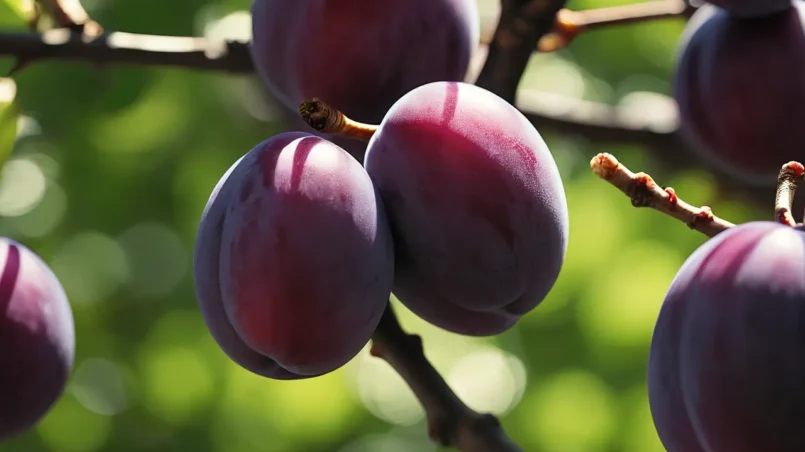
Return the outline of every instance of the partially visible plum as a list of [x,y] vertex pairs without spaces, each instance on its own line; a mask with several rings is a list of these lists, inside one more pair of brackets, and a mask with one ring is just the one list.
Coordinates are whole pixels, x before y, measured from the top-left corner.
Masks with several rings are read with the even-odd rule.
[[72,370],[75,352],[75,335],[73,314],[63,287],[47,264],[27,247],[7,238],[0,238],[0,441],[19,435],[35,426],[48,412],[57,400],[61,397]]
[[253,34],[251,50],[256,69],[265,86],[289,108],[295,110],[303,99],[318,97],[359,121],[377,123],[396,100],[412,89],[430,82],[445,80],[464,81],[472,54],[478,43],[480,22],[476,0],[253,0],[251,9]]
[[674,83],[674,96],[679,106],[683,131],[703,153],[704,157],[725,173],[755,185],[773,184],[781,165],[791,160],[801,160],[805,141],[805,101],[805,32],[803,28],[805,2],[797,1],[794,7],[780,13],[757,19],[739,19],[716,7],[704,6],[694,14],[682,39]]

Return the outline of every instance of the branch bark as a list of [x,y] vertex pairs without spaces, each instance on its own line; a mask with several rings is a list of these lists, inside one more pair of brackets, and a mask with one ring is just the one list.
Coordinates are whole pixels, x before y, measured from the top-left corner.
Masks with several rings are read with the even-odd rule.
[[502,0],[501,16],[489,49],[487,60],[478,77],[475,84],[497,94],[510,103],[514,102],[521,77],[530,58],[540,39],[553,29],[558,11],[565,6],[566,0]]
[[690,17],[697,8],[689,5],[683,0],[653,0],[653,1],[579,11],[575,11],[564,8],[557,13],[557,18],[552,31],[541,38],[538,44],[538,50],[545,52],[555,51],[566,47],[578,35],[588,30],[604,28],[632,23],[639,23],[656,20]]
[[215,70],[236,73],[251,74],[254,70],[247,43],[230,41],[212,41],[202,38],[147,35],[119,32],[114,32],[89,39],[85,36],[66,28],[49,30],[41,34],[31,33],[0,33],[0,57],[13,57],[28,64],[39,61],[50,60],[82,61],[96,63],[171,66],[207,70]]
[[420,336],[405,333],[389,305],[384,313],[380,323],[373,337],[371,351],[373,355],[385,360],[406,382],[422,405],[426,415],[431,439],[443,446],[452,447],[465,452],[523,452],[510,438],[509,440],[496,417],[475,412],[460,400],[425,356]]
[[657,184],[651,176],[645,173],[634,173],[622,164],[613,156],[603,152],[593,158],[590,165],[594,173],[617,188],[629,197],[634,207],[649,207],[684,222],[690,228],[712,237],[736,225],[714,215],[708,206],[697,208],[680,199],[673,188],[669,187],[664,188]]

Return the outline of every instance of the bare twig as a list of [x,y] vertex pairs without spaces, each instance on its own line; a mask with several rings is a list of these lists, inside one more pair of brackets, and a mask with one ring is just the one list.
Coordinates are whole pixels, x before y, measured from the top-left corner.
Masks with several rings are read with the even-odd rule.
[[420,337],[406,333],[401,327],[389,304],[372,339],[372,354],[388,362],[404,379],[422,405],[427,416],[430,438],[439,444],[466,452],[521,452],[522,450],[507,437],[494,415],[477,413],[460,400],[426,358]]
[[649,207],[673,217],[685,223],[691,228],[711,237],[735,225],[714,215],[708,206],[698,208],[693,206],[680,199],[671,187],[661,188],[647,173],[634,173],[624,166],[613,155],[602,153],[593,158],[590,165],[594,173],[611,184],[630,197],[633,207]]
[[247,43],[239,42],[211,41],[203,38],[148,35],[119,32],[110,33],[88,41],[84,40],[68,29],[52,29],[41,34],[29,33],[0,33],[0,57],[4,56],[13,57],[30,62],[53,59],[91,62],[98,63],[115,63],[145,65],[159,65],[211,70],[218,70],[237,73],[253,73],[253,67]]
[[775,204],[775,217],[776,221],[782,224],[790,226],[796,226],[797,224],[791,212],[796,192],[798,187],[805,178],[805,168],[800,162],[792,161],[782,166],[778,177],[777,190]]
[[696,8],[688,5],[684,0],[655,0],[655,1],[579,11],[574,11],[567,9],[560,10],[557,14],[553,30],[540,39],[536,49],[542,52],[550,52],[564,48],[578,35],[588,30],[603,28],[632,23],[637,23],[655,20],[689,17]]

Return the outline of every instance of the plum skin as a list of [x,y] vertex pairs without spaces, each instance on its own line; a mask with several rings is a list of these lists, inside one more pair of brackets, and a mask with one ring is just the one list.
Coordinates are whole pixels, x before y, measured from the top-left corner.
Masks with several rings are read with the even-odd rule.
[[394,267],[393,246],[381,201],[363,167],[344,150],[321,138],[306,133],[290,132],[275,136],[261,143],[236,162],[218,182],[202,215],[195,247],[194,276],[200,309],[210,332],[224,352],[239,365],[256,374],[276,379],[294,379],[318,376],[339,368],[357,354],[368,341],[376,328],[390,295]]
[[805,418],[805,330],[805,234],[801,228],[793,228],[770,222],[752,222],[731,228],[706,242],[687,259],[672,282],[660,312],[652,339],[648,363],[648,388],[651,411],[659,436],[668,452],[717,452],[796,451],[805,450],[805,433],[799,429]]
[[520,317],[538,305],[552,288],[561,269],[567,248],[568,214],[563,184],[552,156],[541,136],[520,112],[496,95],[480,87],[460,82],[435,82],[418,88],[405,95],[392,107],[369,143],[365,165],[383,200],[395,243],[395,277],[393,293],[413,312],[436,326],[463,335],[482,336],[499,334],[514,325]]
[[777,13],[788,9],[792,7],[792,0],[707,0],[708,3],[726,10],[731,14],[739,18],[757,18]]
[[251,52],[257,72],[266,87],[286,106],[295,111],[304,98],[318,97],[359,121],[377,123],[396,100],[412,89],[427,83],[440,80],[463,80],[480,36],[480,21],[475,0],[293,0],[253,0],[251,5],[253,34]]
[[674,96],[679,106],[682,132],[698,147],[705,160],[725,173],[750,185],[773,185],[782,164],[801,158],[801,147],[805,139],[805,128],[801,127],[800,118],[805,118],[805,103],[799,101],[805,96],[805,59],[801,58],[805,48],[802,16],[805,12],[805,3],[797,2],[788,11],[762,18],[747,20],[734,18],[724,10],[707,5],[696,12],[689,23],[680,43],[678,61],[674,76]]
[[75,352],[75,335],[73,314],[66,295],[62,286],[47,264],[27,247],[7,238],[0,237],[0,323],[0,441],[20,435],[31,428],[43,418],[63,393],[73,367]]

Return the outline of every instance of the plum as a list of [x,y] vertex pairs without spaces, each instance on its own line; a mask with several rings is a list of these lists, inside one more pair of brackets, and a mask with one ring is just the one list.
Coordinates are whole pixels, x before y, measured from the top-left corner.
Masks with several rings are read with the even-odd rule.
[[365,165],[384,202],[395,245],[395,278],[393,291],[403,304],[430,323],[458,334],[481,336],[498,334],[513,326],[520,317],[538,305],[552,288],[563,264],[567,246],[568,222],[567,204],[562,181],[552,155],[538,132],[519,111],[501,98],[482,88],[461,82],[434,82],[414,89],[394,104],[369,142]]
[[0,441],[25,433],[43,418],[63,393],[72,370],[75,352],[75,335],[73,314],[64,289],[50,268],[39,256],[23,245],[7,238],[0,238]]
[[757,18],[777,13],[788,9],[792,7],[792,0],[705,0],[710,4],[724,9],[734,16],[741,18]]
[[757,221],[733,227],[709,240],[687,259],[670,285],[654,330],[648,362],[648,387],[651,412],[659,436],[668,452],[792,452],[805,450],[805,432],[801,428],[805,418],[805,259],[805,233],[802,228],[794,228],[771,222]]
[[382,204],[368,175],[359,162],[331,142],[307,133],[286,132],[262,142],[232,165],[215,187],[203,213],[197,236],[194,260],[194,276],[197,296],[203,317],[212,335],[224,352],[235,362],[251,372],[274,379],[293,379],[313,377],[335,370],[355,356],[370,339],[388,302],[394,271],[394,250]]
[[733,17],[725,11],[711,6],[703,7],[694,14],[682,40],[674,81],[674,96],[679,106],[683,133],[701,150],[704,157],[727,174],[753,185],[773,184],[781,165],[792,160],[800,160],[805,142],[805,101],[805,41],[802,16],[805,12],[805,2],[796,2],[795,7],[781,13],[758,19],[742,20]]
[[476,0],[253,0],[251,8],[253,33],[251,51],[258,75],[271,93],[294,111],[305,98],[318,97],[359,121],[377,123],[394,102],[410,90],[426,83],[442,80],[463,80],[479,38],[479,20]]

